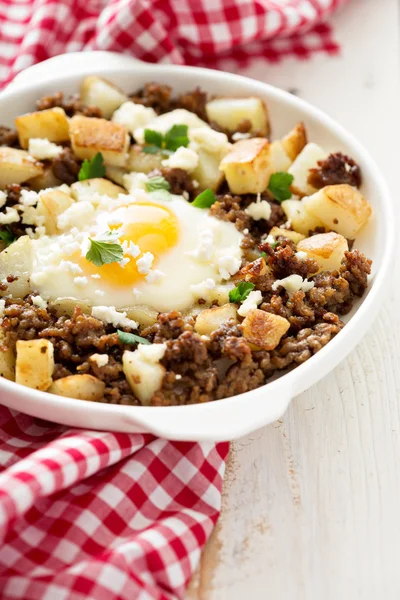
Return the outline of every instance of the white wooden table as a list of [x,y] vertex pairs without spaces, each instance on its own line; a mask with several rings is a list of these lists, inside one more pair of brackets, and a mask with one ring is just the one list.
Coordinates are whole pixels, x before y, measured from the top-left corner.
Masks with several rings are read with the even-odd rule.
[[[233,444],[226,475],[221,519],[205,551],[187,596],[191,600],[400,600],[400,317],[396,315],[400,285],[397,277],[392,295],[383,306],[379,317],[364,340],[339,367],[321,382],[296,398],[283,419]],[[259,64],[244,73],[286,89],[296,88],[298,95],[323,109],[353,132],[369,149],[386,175],[392,190],[394,203],[400,202],[398,181],[400,174],[399,128],[400,96],[398,87],[399,67],[399,8],[397,0],[354,0],[333,21],[342,50],[341,58],[317,57],[302,64],[292,59],[275,66]]]

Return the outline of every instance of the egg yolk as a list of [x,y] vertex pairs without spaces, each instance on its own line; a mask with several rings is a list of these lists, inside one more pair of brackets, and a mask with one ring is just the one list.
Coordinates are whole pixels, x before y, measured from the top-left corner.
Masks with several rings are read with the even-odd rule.
[[128,223],[112,224],[111,229],[122,229],[122,234],[114,243],[122,244],[124,241],[131,242],[138,246],[141,253],[135,258],[126,253],[123,258],[128,258],[129,262],[123,266],[115,262],[98,267],[83,257],[79,257],[78,262],[87,275],[99,274],[102,280],[108,281],[113,285],[126,286],[132,284],[145,277],[146,273],[139,273],[136,262],[148,251],[154,256],[151,268],[155,268],[161,256],[176,245],[179,237],[179,227],[176,215],[169,209],[161,205],[142,203],[129,206],[127,213]]

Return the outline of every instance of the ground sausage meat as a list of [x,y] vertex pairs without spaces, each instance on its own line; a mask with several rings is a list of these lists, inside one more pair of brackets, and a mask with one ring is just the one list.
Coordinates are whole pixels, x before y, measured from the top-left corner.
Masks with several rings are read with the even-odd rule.
[[328,185],[344,184],[348,184],[359,188],[361,184],[361,171],[359,165],[351,158],[339,152],[328,155],[327,159],[318,162],[318,168],[314,168],[310,169],[310,174],[307,181],[313,186],[318,189]]
[[0,126],[0,146],[19,147],[18,135],[16,130],[4,126]]
[[78,95],[74,95],[68,98],[64,98],[64,94],[61,92],[56,92],[55,94],[43,97],[37,101],[36,106],[38,111],[46,110],[51,108],[58,107],[63,108],[68,116],[71,117],[77,114],[83,115],[87,117],[102,117],[101,110],[95,106],[87,106],[83,104]]
[[52,170],[54,175],[62,182],[70,185],[78,180],[78,176],[81,166],[81,162],[74,155],[71,148],[66,147],[60,155],[53,159],[52,164]]

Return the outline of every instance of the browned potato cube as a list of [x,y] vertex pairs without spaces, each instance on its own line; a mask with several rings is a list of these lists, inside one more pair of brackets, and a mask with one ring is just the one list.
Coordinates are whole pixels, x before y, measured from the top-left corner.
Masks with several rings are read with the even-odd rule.
[[283,137],[281,141],[284,149],[291,160],[293,162],[307,144],[307,135],[305,127],[303,122],[299,122],[287,135]]
[[269,235],[270,235],[276,238],[280,237],[280,236],[290,240],[297,244],[302,240],[305,239],[305,235],[302,234],[295,231],[290,230],[283,228],[277,227],[275,226],[270,230]]
[[223,325],[226,321],[232,320],[237,321],[237,309],[235,305],[231,304],[226,304],[220,307],[215,307],[202,311],[197,317],[195,325],[195,331],[201,335],[209,335]]
[[31,388],[44,391],[48,389],[52,383],[52,376],[54,368],[54,349],[53,345],[49,340],[43,339],[36,339],[27,341],[19,340],[16,344],[16,382]]
[[277,315],[266,312],[260,309],[252,309],[247,315],[242,323],[243,334],[247,341],[262,349],[269,351],[277,347],[283,335],[288,331],[290,324],[288,320]]
[[348,249],[348,242],[343,236],[334,232],[319,234],[305,239],[299,242],[296,250],[305,252],[309,258],[315,260],[319,267],[319,271],[331,271],[339,269],[345,253]]
[[0,189],[5,187],[6,185],[14,183],[22,183],[43,173],[43,164],[32,157],[25,151],[13,148],[1,147],[0,150]]
[[105,383],[90,374],[80,374],[78,375],[72,375],[54,381],[48,390],[49,393],[71,398],[89,401],[100,401],[104,397]]
[[59,107],[55,107],[50,109],[25,114],[18,116],[15,120],[15,124],[18,132],[20,144],[22,148],[27,149],[30,138],[45,138],[52,142],[61,142],[69,140],[69,136],[68,119],[63,109]]
[[251,138],[253,139],[242,140],[235,143],[230,151],[223,159],[220,164],[220,168],[224,173],[230,189],[232,193],[237,194],[251,193],[255,194],[263,192],[267,188],[270,177],[273,172],[273,166],[269,141],[264,138]]
[[129,136],[125,127],[116,123],[110,122],[105,119],[93,118],[78,115],[73,117],[70,121],[70,125],[69,129],[72,147],[76,156],[81,159],[91,159],[98,153],[102,154],[105,164],[122,167],[126,163],[129,144]]

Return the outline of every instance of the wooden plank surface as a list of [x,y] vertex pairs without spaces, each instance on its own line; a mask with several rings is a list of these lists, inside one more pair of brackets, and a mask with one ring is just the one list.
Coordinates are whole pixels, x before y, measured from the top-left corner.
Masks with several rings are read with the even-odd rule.
[[[233,444],[227,468],[221,519],[205,551],[187,596],[188,600],[351,600],[398,600],[400,596],[400,406],[400,321],[396,296],[400,290],[397,270],[392,295],[386,302],[377,320],[363,341],[339,367],[321,382],[295,399],[283,419]],[[348,128],[366,145],[385,173],[396,201],[400,154],[398,149],[399,123],[399,9],[397,0],[355,0],[334,18],[335,29],[342,46],[342,56],[334,59],[322,56],[303,63],[290,60],[276,66],[257,64],[245,73],[286,89],[296,88],[298,94],[326,111]]]

